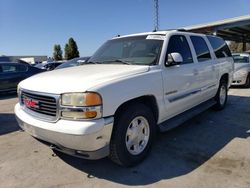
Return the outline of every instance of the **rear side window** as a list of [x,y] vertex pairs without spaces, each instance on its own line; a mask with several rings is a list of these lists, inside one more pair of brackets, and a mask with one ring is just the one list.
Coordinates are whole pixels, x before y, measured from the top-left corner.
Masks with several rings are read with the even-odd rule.
[[16,72],[17,67],[14,65],[2,65],[2,69],[3,73],[11,73]]
[[215,54],[217,58],[231,57],[232,55],[230,50],[226,43],[223,39],[217,37],[211,36],[207,36],[208,40],[210,41],[211,45],[213,48]]
[[211,59],[211,57],[209,49],[205,41],[202,37],[196,36],[192,36],[190,37],[196,52],[197,58],[199,62],[205,61]]
[[28,69],[29,68],[25,65],[19,64],[21,65],[13,65],[7,64],[9,65],[2,65],[2,72],[5,73],[11,73],[22,72],[26,72]]
[[24,72],[28,71],[28,66],[20,64],[21,65],[17,65],[16,70],[18,72]]
[[175,35],[171,37],[168,44],[167,55],[171,53],[172,53],[176,52],[181,54],[183,59],[183,64],[188,63],[192,63],[193,61],[193,60],[190,48],[185,36],[179,35]]

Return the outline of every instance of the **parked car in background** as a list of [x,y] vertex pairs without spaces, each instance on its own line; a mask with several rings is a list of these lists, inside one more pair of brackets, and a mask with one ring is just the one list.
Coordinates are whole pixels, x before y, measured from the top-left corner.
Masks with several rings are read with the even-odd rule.
[[56,68],[56,69],[60,69],[64,68],[77,66],[81,65],[86,64],[86,63],[90,58],[90,56],[86,56],[88,57],[83,57],[75,58],[66,62],[63,63],[57,67]]
[[246,52],[242,53],[233,53],[234,65],[234,72],[232,85],[241,85],[246,87],[250,87],[250,54],[249,52]]
[[62,64],[62,62],[48,62],[46,63],[41,63],[34,66],[35,67],[41,69],[43,69],[49,71],[53,70],[58,66]]
[[20,63],[6,62],[1,62],[0,65],[0,92],[6,92],[16,90],[18,83],[26,78],[38,73],[44,72],[45,71],[31,66],[27,64]]

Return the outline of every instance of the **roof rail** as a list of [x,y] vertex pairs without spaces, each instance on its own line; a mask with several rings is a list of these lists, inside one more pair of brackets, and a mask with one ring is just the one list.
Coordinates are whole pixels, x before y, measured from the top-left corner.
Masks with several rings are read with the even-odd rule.
[[[175,31],[188,32],[186,29],[182,28],[177,28],[179,29],[171,29],[157,30],[158,31]],[[152,31],[155,32],[155,31],[156,30]]]

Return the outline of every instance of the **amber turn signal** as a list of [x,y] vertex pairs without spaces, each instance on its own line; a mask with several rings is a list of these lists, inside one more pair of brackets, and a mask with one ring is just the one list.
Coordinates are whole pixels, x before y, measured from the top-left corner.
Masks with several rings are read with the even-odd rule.
[[102,104],[102,100],[100,95],[96,93],[87,93],[85,97],[86,97],[85,100],[86,107],[87,106],[93,106],[100,105]]

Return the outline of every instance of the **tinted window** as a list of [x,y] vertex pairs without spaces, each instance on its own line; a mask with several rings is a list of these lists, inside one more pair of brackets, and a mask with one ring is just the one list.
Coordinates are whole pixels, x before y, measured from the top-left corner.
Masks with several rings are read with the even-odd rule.
[[183,59],[183,63],[192,63],[193,61],[191,52],[187,41],[185,37],[186,36],[176,35],[170,38],[168,45],[167,54],[173,53],[176,52],[181,54]]
[[2,69],[3,73],[9,73],[16,72],[17,67],[14,65],[2,65]]
[[207,37],[210,42],[212,47],[213,47],[216,57],[218,58],[231,57],[231,52],[229,48],[224,40],[220,38],[212,36],[209,36]]
[[28,70],[28,66],[22,64],[18,65],[13,65],[7,64],[9,65],[2,65],[2,72],[7,73],[22,72],[26,72]]
[[28,70],[28,66],[21,64],[19,65],[17,65],[16,70],[18,72],[26,72]]
[[199,62],[204,61],[211,59],[211,56],[207,45],[205,41],[202,37],[196,36],[192,36],[190,37],[196,52],[197,58]]

